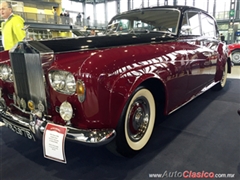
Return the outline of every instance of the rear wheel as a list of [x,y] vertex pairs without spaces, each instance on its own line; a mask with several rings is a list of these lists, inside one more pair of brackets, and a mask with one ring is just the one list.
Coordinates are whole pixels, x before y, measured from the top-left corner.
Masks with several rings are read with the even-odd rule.
[[223,89],[226,83],[227,79],[227,64],[226,62],[224,69],[223,68],[223,73],[222,78],[220,82],[214,86],[214,90],[219,90]]
[[232,62],[235,64],[240,64],[240,51],[234,51],[232,54]]
[[154,98],[152,94],[148,89],[142,87],[137,89],[128,102],[123,111],[121,119],[117,128],[116,147],[118,152],[123,155],[128,157],[133,156],[138,152],[143,149],[149,140],[153,131],[156,115],[156,107]]

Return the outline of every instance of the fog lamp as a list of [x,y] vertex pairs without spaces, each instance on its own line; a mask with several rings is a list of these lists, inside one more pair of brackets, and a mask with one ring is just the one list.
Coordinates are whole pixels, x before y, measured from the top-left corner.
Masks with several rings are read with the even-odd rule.
[[72,118],[73,114],[73,110],[71,104],[69,102],[65,101],[66,102],[63,102],[60,106],[59,112],[62,119],[66,121],[68,121]]
[[13,81],[9,78],[11,77],[12,79],[12,71],[10,67],[8,65],[4,64],[2,65],[0,65],[0,79],[2,79],[4,81]]

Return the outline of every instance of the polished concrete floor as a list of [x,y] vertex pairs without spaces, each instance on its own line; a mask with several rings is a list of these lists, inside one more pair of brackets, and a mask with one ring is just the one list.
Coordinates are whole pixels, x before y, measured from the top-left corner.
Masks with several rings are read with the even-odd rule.
[[228,74],[228,78],[240,79],[240,65],[235,65],[232,67],[232,71],[231,74]]

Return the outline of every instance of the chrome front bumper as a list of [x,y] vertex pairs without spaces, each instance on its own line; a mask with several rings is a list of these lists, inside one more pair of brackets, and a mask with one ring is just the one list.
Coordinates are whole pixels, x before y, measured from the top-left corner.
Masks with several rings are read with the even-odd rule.
[[[30,119],[27,119],[11,113],[7,110],[4,111],[2,108],[2,101],[0,101],[0,119],[3,123],[4,121],[6,125],[7,126],[15,132],[19,134],[25,132],[24,133],[27,138],[35,140],[35,138],[38,139],[42,139],[43,134],[45,130],[45,128],[48,122],[46,120],[38,118],[37,113],[31,113],[30,115]],[[87,145],[99,146],[102,145],[106,144],[113,140],[116,135],[116,131],[113,129],[93,129],[87,130],[83,129],[79,129],[68,126],[67,127],[66,125],[67,129],[66,139],[75,142],[81,143]],[[16,126],[20,128],[22,132],[19,132],[16,128]],[[34,137],[31,136],[33,135]]]

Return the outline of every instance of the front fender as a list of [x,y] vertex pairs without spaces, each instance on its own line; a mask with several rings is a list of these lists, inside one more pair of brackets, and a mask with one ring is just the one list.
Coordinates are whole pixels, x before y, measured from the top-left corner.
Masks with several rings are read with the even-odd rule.
[[119,121],[125,106],[128,102],[129,98],[139,86],[144,84],[147,81],[153,78],[157,79],[156,78],[156,75],[152,74],[143,74],[140,76],[132,76],[133,72],[129,72],[125,74],[124,74],[116,80],[112,88],[109,100],[109,109],[110,115],[109,113],[109,118],[111,121],[112,126],[114,129],[117,125]]
[[[13,103],[13,100],[8,97],[7,95],[10,94],[12,95],[14,91],[14,86],[13,82],[9,82],[3,81],[1,78],[0,80],[0,85],[2,96],[3,96],[5,100],[7,105],[10,105],[8,104]],[[0,53],[0,64],[5,64],[9,66],[10,67],[11,67],[9,53],[9,51],[3,51],[1,52]]]

